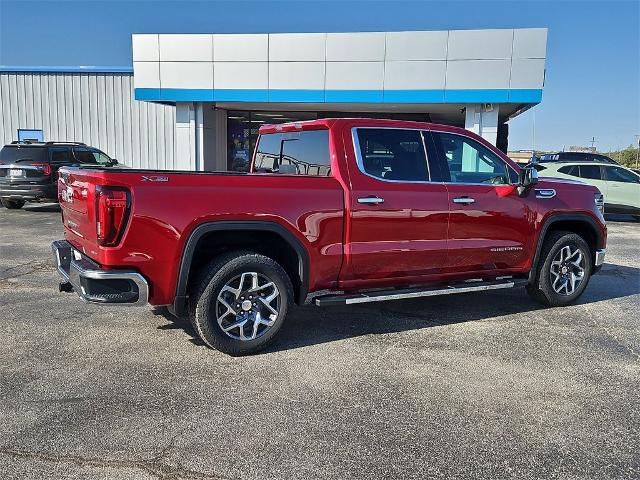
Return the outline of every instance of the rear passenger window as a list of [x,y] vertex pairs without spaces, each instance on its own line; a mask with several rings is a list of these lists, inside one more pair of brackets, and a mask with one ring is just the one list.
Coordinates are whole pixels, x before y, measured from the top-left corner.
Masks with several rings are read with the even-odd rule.
[[601,180],[601,173],[600,166],[596,165],[580,165],[580,178],[592,179]]
[[266,134],[260,136],[257,144],[254,169],[256,171],[319,176],[328,176],[331,172],[330,164],[329,135],[328,130],[311,130],[307,131]]
[[576,164],[572,166],[564,166],[558,169],[559,172],[568,175],[579,177],[579,168]]
[[360,169],[368,175],[385,180],[406,181],[429,181],[427,162],[421,132],[417,130],[391,129],[362,128],[357,130],[355,147],[358,154],[358,161]]
[[72,163],[74,162],[73,158],[71,154],[71,147],[51,147],[49,151],[50,162],[55,164],[62,163]]

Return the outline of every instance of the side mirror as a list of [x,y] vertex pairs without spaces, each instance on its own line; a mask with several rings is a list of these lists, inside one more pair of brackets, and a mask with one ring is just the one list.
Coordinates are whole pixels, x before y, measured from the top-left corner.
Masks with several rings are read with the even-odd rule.
[[114,165],[118,165],[118,163],[117,159],[113,158],[111,160],[111,164]]
[[533,165],[529,164],[521,169],[519,176],[519,179],[517,188],[519,196],[525,196],[528,190],[532,187],[538,183],[538,171]]

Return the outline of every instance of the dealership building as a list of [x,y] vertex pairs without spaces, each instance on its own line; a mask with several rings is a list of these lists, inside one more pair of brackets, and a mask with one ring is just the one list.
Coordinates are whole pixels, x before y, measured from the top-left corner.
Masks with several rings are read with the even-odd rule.
[[428,121],[466,127],[506,151],[508,140],[508,121],[541,101],[544,81],[547,29],[521,29],[333,33],[193,34],[137,34],[132,36],[133,68],[39,67],[0,66],[0,141],[6,143],[26,134],[49,141],[81,141],[97,147],[132,167],[195,170],[225,170],[248,159],[261,125],[329,117],[371,117]]

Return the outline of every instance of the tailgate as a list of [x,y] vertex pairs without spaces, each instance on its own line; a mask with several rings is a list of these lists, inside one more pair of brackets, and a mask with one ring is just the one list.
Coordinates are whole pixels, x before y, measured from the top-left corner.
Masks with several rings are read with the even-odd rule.
[[95,200],[95,185],[91,180],[91,172],[87,172],[80,170],[75,170],[67,171],[66,169],[60,171],[58,183],[58,198],[61,206],[64,226],[71,232],[78,237],[92,243],[96,242]]

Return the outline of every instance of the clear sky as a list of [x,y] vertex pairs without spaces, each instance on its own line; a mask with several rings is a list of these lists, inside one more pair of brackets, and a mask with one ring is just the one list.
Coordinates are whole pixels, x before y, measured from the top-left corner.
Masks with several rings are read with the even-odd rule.
[[640,0],[620,1],[446,1],[260,1],[64,1],[0,0],[0,65],[74,65],[131,66],[131,33],[321,32],[535,27],[549,27],[545,86],[542,103],[510,122],[510,149],[530,148],[533,144],[535,116],[535,146],[539,149],[558,149],[571,145],[587,145],[594,136],[601,152],[630,145],[640,130]]

